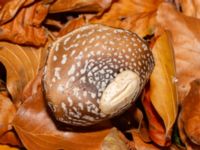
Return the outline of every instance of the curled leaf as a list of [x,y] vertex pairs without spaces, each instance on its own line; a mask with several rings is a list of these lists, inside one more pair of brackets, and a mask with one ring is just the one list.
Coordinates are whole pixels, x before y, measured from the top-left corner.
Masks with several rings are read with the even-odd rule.
[[36,150],[40,149],[45,150],[65,149],[68,150],[99,150],[99,149],[104,138],[107,135],[108,131],[107,129],[87,132],[76,132],[68,131],[65,129],[61,129],[55,124],[59,125],[59,122],[54,122],[47,111],[45,102],[43,97],[43,93],[41,87],[41,75],[35,79],[34,84],[28,84],[33,86],[25,89],[33,90],[28,93],[33,93],[27,99],[21,106],[18,111],[14,119],[13,124],[20,138],[27,149]]
[[[196,80],[195,80],[191,83],[191,87],[190,91],[183,101],[181,106],[181,110],[178,122],[179,124],[179,129],[182,141],[189,147],[193,147],[193,145],[196,145],[197,148],[197,144],[200,149],[200,124],[199,126],[200,118],[200,79]],[[188,140],[190,140],[189,144],[188,141]],[[192,145],[190,144],[193,143]]]
[[7,23],[0,26],[0,31],[1,29],[0,36],[0,40],[5,40],[13,42],[19,44],[29,45],[40,46],[44,46],[47,40],[47,36],[45,30],[41,27],[41,23],[45,18],[48,12],[48,5],[41,2],[37,2],[32,5],[31,6],[22,8],[18,14],[17,14],[13,20]]
[[156,111],[164,122],[166,139],[170,137],[172,128],[175,122],[178,110],[177,103],[177,94],[175,81],[176,81],[175,61],[174,58],[173,49],[169,38],[169,34],[166,33],[168,32],[163,32],[157,39],[152,50],[155,61],[155,67],[150,78],[150,99],[152,104]]
[[8,91],[11,94],[13,102],[18,106],[21,103],[22,99],[22,92],[25,86],[28,82],[34,78],[40,68],[44,63],[47,54],[47,50],[44,48],[37,49],[32,47],[24,47],[17,45],[5,42],[0,42],[0,62],[5,66],[6,72],[6,83]]
[[102,11],[108,8],[111,4],[112,0],[72,0],[56,0],[50,7],[50,13],[55,13],[68,11],[91,12],[97,12]]
[[101,16],[97,16],[90,21],[93,23],[99,23],[110,26],[114,27],[127,29],[132,31],[135,32],[141,36],[146,36],[144,35],[152,34],[153,31],[155,26],[155,17],[157,8],[159,5],[163,0],[148,0],[144,1],[138,0],[121,0],[117,1],[114,1],[110,9]]
[[[160,6],[157,13],[157,20],[160,25],[171,32],[172,34],[172,40],[175,53],[176,65],[178,84],[179,100],[181,100],[182,101],[189,91],[190,89],[190,82],[200,77],[200,63],[199,59],[200,55],[200,28],[199,23],[200,25],[200,20],[192,17],[188,17],[183,15],[183,14],[177,12],[173,6],[167,3],[164,3],[160,5]],[[167,11],[167,16],[166,14]]]

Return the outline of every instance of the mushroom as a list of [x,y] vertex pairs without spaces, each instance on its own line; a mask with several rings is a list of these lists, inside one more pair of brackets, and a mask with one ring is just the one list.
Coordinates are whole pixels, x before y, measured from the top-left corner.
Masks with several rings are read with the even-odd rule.
[[154,62],[152,54],[147,45],[141,38],[134,33],[126,30],[114,28],[98,24],[90,24],[76,29],[55,41],[52,45],[49,54],[45,68],[43,79],[43,85],[46,99],[48,105],[51,109],[57,120],[73,126],[86,126],[91,125],[112,117],[118,115],[130,107],[132,102],[138,97],[145,85],[154,67]]

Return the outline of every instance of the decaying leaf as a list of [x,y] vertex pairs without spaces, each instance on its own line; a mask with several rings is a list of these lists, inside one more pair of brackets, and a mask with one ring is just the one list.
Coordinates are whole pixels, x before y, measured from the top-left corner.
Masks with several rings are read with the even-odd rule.
[[13,102],[15,103],[18,107],[21,102],[22,93],[23,89],[28,82],[34,78],[41,66],[45,65],[44,64],[47,53],[46,49],[42,47],[38,49],[31,47],[24,47],[17,45],[5,42],[0,42],[0,62],[5,66],[7,74],[6,81],[7,88],[12,97]]
[[[188,146],[186,147],[193,147],[194,149],[194,146],[199,148],[200,150],[200,130],[199,126],[200,118],[200,79],[196,80],[194,80],[191,84],[191,88],[189,93],[185,98],[182,103],[181,108],[181,112],[179,118],[179,122],[178,122],[181,138],[183,142]],[[187,141],[190,140],[190,142]]]
[[17,14],[13,20],[7,23],[0,26],[0,31],[1,29],[0,36],[0,40],[4,40],[13,42],[19,44],[29,45],[40,46],[44,46],[47,40],[47,35],[45,31],[41,26],[41,23],[45,18],[48,12],[48,9],[49,5],[41,2],[37,2],[32,5],[31,6],[22,8],[18,14]]
[[183,14],[187,15],[185,16],[190,16],[195,17],[200,19],[200,1],[198,0],[178,0],[180,4]]
[[135,147],[134,142],[132,141],[127,140],[125,137],[120,131],[115,128],[113,128],[110,132],[105,138],[103,141],[101,148],[101,150],[136,150]]
[[56,0],[50,7],[50,13],[55,13],[68,11],[83,12],[99,12],[104,10],[108,8],[111,4],[112,0]]
[[[95,131],[81,132],[74,132],[70,131],[62,130],[56,127],[55,123],[49,115],[46,109],[46,106],[43,98],[43,94],[41,88],[41,75],[35,79],[34,84],[28,84],[33,86],[33,88],[25,88],[33,91],[27,93],[33,93],[27,99],[21,106],[18,110],[17,114],[14,119],[13,124],[22,142],[27,149],[36,150],[40,149],[45,150],[65,149],[68,150],[99,150],[99,149],[104,138],[110,130],[107,129]],[[59,125],[58,121],[56,124]]]
[[91,20],[92,23],[99,23],[110,26],[127,29],[137,33],[138,34],[143,37],[144,36],[153,33],[155,25],[155,17],[157,8],[159,5],[163,0],[147,0],[143,1],[139,0],[121,0],[117,1],[114,1],[110,9],[101,16],[98,16],[92,19]]
[[[180,100],[182,101],[189,91],[190,89],[190,82],[200,77],[200,60],[199,62],[200,54],[200,20],[191,17],[187,17],[176,11],[173,6],[167,3],[164,3],[160,5],[160,6],[157,13],[157,20],[159,24],[172,33],[173,45],[175,53],[176,65],[178,81],[178,85],[179,99]],[[167,11],[167,16],[166,14]]]

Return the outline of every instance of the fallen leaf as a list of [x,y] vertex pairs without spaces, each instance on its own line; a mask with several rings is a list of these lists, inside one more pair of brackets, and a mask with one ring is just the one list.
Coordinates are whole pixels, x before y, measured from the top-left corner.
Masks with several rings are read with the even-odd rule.
[[13,132],[12,122],[15,114],[16,113],[16,109],[14,105],[9,97],[9,95],[6,89],[6,85],[1,81],[0,82],[0,144],[7,144],[12,145],[19,146],[20,144],[19,140],[15,133],[16,132]]
[[64,12],[68,11],[83,12],[99,12],[104,10],[108,8],[111,4],[112,0],[72,0],[56,0],[50,7],[50,8],[49,12],[52,13]]
[[[32,4],[32,3],[36,1],[34,0],[0,0],[0,25],[7,23],[9,21],[14,18],[19,11],[22,7],[25,7]],[[40,0],[43,1],[45,3],[50,3],[54,0]]]
[[104,13],[103,14],[102,16],[95,16],[97,17],[91,19],[90,23],[98,23],[118,28],[122,28],[125,29],[130,30],[137,33],[138,34],[143,37],[149,34],[152,34],[154,30],[155,26],[155,19],[157,8],[159,5],[163,0],[147,0],[143,1],[139,0],[117,0],[119,1],[114,1],[110,9]]
[[48,7],[49,5],[42,2],[37,2],[32,5],[22,8],[18,14],[17,14],[13,20],[7,23],[0,26],[0,31],[1,29],[0,36],[0,40],[4,40],[13,42],[19,44],[29,45],[40,46],[44,46],[47,40],[47,35],[45,31],[41,26],[42,21],[44,20],[48,12]]
[[135,147],[134,142],[132,141],[127,140],[125,136],[120,131],[115,128],[113,128],[113,130],[112,128],[110,132],[104,139],[102,145],[101,150],[136,150]]
[[2,0],[2,5],[1,5],[2,7],[0,11],[0,25],[1,25],[9,21],[14,17],[21,7],[25,4],[26,0],[4,0],[3,2]]
[[[190,91],[183,101],[181,106],[181,110],[178,121],[179,129],[182,141],[189,147],[193,147],[195,145],[199,145],[198,148],[200,149],[200,123],[199,125],[200,119],[200,79],[196,80],[195,80],[191,83],[191,87]],[[189,144],[188,141],[188,140],[190,140]],[[192,144],[193,142],[193,146]]]
[[67,23],[59,32],[59,34],[58,36],[61,36],[59,37],[63,36],[68,33],[79,27],[84,26],[82,25],[86,24],[86,22],[84,16],[80,16],[77,18],[73,19],[68,22]]
[[40,149],[45,150],[65,149],[70,150],[99,150],[100,147],[104,138],[108,133],[109,129],[85,132],[84,131],[80,132],[74,132],[67,130],[62,130],[58,127],[59,123],[58,122],[54,122],[47,111],[43,96],[43,93],[41,87],[41,74],[34,81],[34,83],[28,85],[32,85],[36,89],[28,88],[25,89],[32,89],[32,96],[28,97],[18,110],[13,122],[14,127],[20,138],[22,142],[27,149],[36,150]]
[[163,31],[157,39],[154,46],[152,50],[155,61],[155,67],[150,78],[150,98],[153,105],[155,109],[156,110],[163,121],[165,126],[166,137],[170,136],[172,128],[175,122],[177,116],[178,110],[178,103],[176,85],[176,75],[175,64],[174,53],[171,42],[170,37],[168,33]]
[[157,112],[152,103],[150,99],[150,91],[146,89],[144,97],[142,101],[143,106],[146,113],[146,114],[148,121],[148,125],[149,135],[153,142],[161,146],[169,146],[171,143],[171,133],[169,130],[167,134],[166,133],[165,126],[162,119]]
[[12,147],[5,145],[0,145],[0,149],[3,150],[20,150],[18,148]]
[[12,129],[12,125],[11,124],[15,114],[16,110],[16,109],[14,105],[11,100],[7,97],[0,94],[0,136],[4,134],[6,132]]
[[[152,50],[155,62],[155,67],[150,77],[150,89],[146,90],[145,96],[143,102],[144,109],[145,109],[149,124],[149,130],[151,139],[157,144],[161,146],[167,146],[171,143],[171,139],[172,129],[176,119],[178,109],[177,104],[177,95],[175,81],[175,75],[176,75],[174,58],[173,54],[173,50],[168,33],[164,31],[160,30],[159,36],[157,37]],[[161,92],[163,94],[157,94]]]
[[140,133],[135,129],[134,129],[130,131],[133,137],[134,145],[135,143],[135,148],[138,150],[160,150],[160,148],[155,145],[152,144],[154,143],[148,143],[143,141],[140,137]]
[[35,77],[39,69],[44,65],[46,56],[47,56],[47,49],[42,47],[38,49],[31,47],[23,47],[18,45],[5,42],[0,42],[0,62],[5,66],[6,72],[6,85],[9,93],[11,94],[13,103],[17,106],[19,106],[22,100],[22,92],[26,84]]
[[181,8],[183,14],[187,16],[195,17],[200,19],[200,1],[198,0],[179,0],[179,1]]
[[[0,135],[0,146],[1,144],[4,145],[8,145],[18,147],[22,147],[22,145],[19,138],[18,137],[14,130],[9,130],[11,131],[6,132],[2,135]],[[1,146],[0,148],[1,150]]]
[[[160,5],[160,6],[157,13],[157,20],[160,25],[171,32],[172,34],[172,40],[175,53],[175,57],[178,82],[178,86],[179,98],[180,102],[182,101],[189,91],[190,89],[190,82],[200,77],[200,60],[199,62],[200,54],[200,20],[192,17],[188,17],[176,11],[174,7],[168,3],[164,3]],[[167,16],[166,14],[167,11]]]

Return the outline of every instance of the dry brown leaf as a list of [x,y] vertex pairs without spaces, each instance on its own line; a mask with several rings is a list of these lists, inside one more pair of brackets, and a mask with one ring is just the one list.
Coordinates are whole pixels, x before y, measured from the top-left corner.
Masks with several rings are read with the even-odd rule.
[[11,131],[6,132],[2,135],[0,135],[0,144],[13,146],[18,147],[22,147],[20,140],[16,134],[14,130],[9,130]]
[[52,13],[64,12],[68,11],[89,12],[99,12],[104,10],[110,7],[112,0],[56,0],[50,7],[50,8],[49,12]]
[[[166,32],[161,32],[154,45],[152,50],[155,61],[155,66],[151,76],[150,77],[150,99],[153,106],[163,121],[165,127],[165,131],[164,135],[167,136],[162,138],[167,141],[171,138],[171,133],[173,126],[175,122],[178,111],[177,99],[176,82],[176,74],[175,65],[174,54],[169,34]],[[164,146],[166,142],[162,142],[160,143],[156,143]],[[154,140],[154,142],[158,142],[160,141]]]
[[16,109],[14,105],[11,100],[10,100],[8,91],[7,91],[5,83],[0,79],[0,144],[7,144],[15,146],[21,146],[21,144],[19,140],[17,135],[15,133],[13,129],[12,124],[13,119],[16,112]]
[[84,16],[80,16],[77,18],[73,19],[68,22],[67,23],[59,32],[59,34],[58,36],[61,36],[59,37],[63,36],[68,33],[79,27],[84,26],[82,25],[86,24],[86,22]]
[[47,53],[47,49],[40,47],[42,48],[37,49],[32,47],[24,47],[17,45],[5,42],[0,42],[0,62],[5,66],[7,74],[6,81],[7,88],[12,97],[13,102],[18,106],[21,102],[22,93],[23,89],[28,82],[34,78],[38,71],[44,64]]
[[[172,35],[174,51],[175,51],[176,66],[177,70],[178,84],[179,100],[181,100],[182,101],[189,91],[190,89],[190,82],[194,80],[195,79],[200,77],[200,60],[199,62],[200,54],[200,20],[191,17],[187,17],[176,11],[173,7],[173,6],[167,3],[163,3],[158,9],[157,18],[158,23],[166,29],[170,31],[171,31]],[[166,14],[167,11],[167,16]]]
[[12,123],[14,116],[16,112],[16,109],[14,105],[10,99],[9,96],[8,92],[6,90],[6,85],[4,83],[0,81],[0,144],[7,144],[11,145],[20,146],[20,143],[18,138],[13,130]]
[[3,150],[20,150],[18,148],[12,147],[5,145],[0,145],[0,149]]
[[15,106],[14,105],[11,100],[7,97],[3,95],[2,96],[0,92],[0,136],[4,134],[6,132],[12,129],[12,125],[11,124],[15,114],[16,110]]
[[155,143],[161,146],[169,146],[171,143],[171,133],[168,132],[166,135],[166,133],[162,118],[161,118],[155,109],[150,99],[150,91],[148,90],[145,91],[144,99],[142,101],[143,106],[146,113],[146,114],[148,121],[148,125],[149,135],[152,140]]
[[135,32],[141,36],[144,36],[148,34],[152,34],[154,30],[155,24],[155,17],[158,5],[164,0],[144,0],[146,1],[138,0],[120,0],[118,1],[114,1],[110,9],[101,16],[100,17],[98,16],[92,19],[91,18],[91,23],[99,23],[110,26],[114,27],[127,29],[132,31]]
[[147,143],[143,141],[140,137],[140,133],[136,130],[134,129],[130,131],[132,132],[131,133],[133,137],[134,145],[135,143],[135,148],[138,150],[159,150],[161,149],[151,143]]
[[10,0],[6,1],[7,0],[3,1],[3,5],[1,5],[2,7],[0,11],[0,25],[1,25],[7,22],[13,18],[16,14],[19,9],[25,4],[26,0]]
[[17,114],[14,119],[13,124],[20,138],[27,149],[36,150],[40,149],[45,150],[65,149],[68,150],[99,150],[101,144],[104,138],[107,134],[110,131],[106,129],[102,130],[86,132],[75,132],[63,130],[59,130],[59,128],[54,124],[56,123],[58,126],[58,122],[53,122],[52,117],[51,119],[47,112],[45,103],[43,98],[43,94],[41,88],[41,75],[35,79],[34,84],[28,84],[33,86],[25,89],[33,90],[27,93],[33,93],[27,99],[21,106],[18,110]]
[[187,16],[190,16],[195,17],[200,19],[200,1],[198,0],[179,0],[180,5],[183,13],[184,14]]
[[38,46],[42,46],[46,43],[47,39],[47,35],[45,31],[41,26],[41,23],[45,18],[48,12],[48,4],[44,4],[43,2],[38,2],[28,7],[22,8],[18,14],[16,15],[14,19],[7,23],[0,26],[1,33],[0,34],[0,40],[4,40],[13,42],[18,44],[31,45]]
[[136,150],[135,147],[134,142],[132,141],[127,140],[126,138],[120,131],[115,128],[113,128],[113,130],[112,128],[110,132],[104,139],[102,145],[101,150]]
[[[17,13],[18,13],[21,8],[29,5],[33,3],[34,2],[36,1],[34,0],[0,0],[0,25],[1,25],[9,21],[14,18]],[[45,3],[49,3],[53,1],[54,0],[40,0],[43,1]]]
[[[200,123],[199,125],[200,119],[200,79],[196,80],[194,80],[191,84],[191,89],[189,93],[185,98],[182,103],[181,110],[179,117],[179,129],[182,141],[188,146],[186,147],[193,147],[199,145],[198,147],[200,150]],[[190,141],[191,142],[187,143],[189,139]]]

